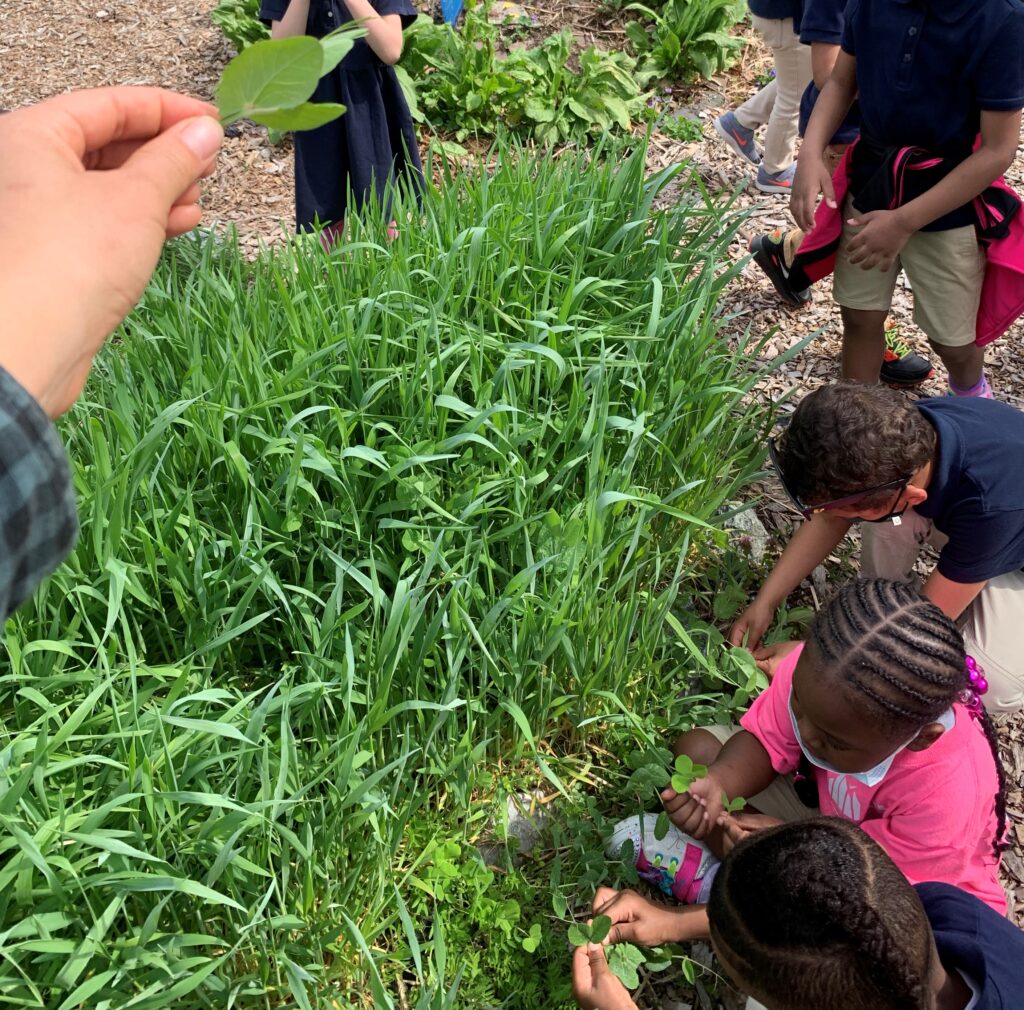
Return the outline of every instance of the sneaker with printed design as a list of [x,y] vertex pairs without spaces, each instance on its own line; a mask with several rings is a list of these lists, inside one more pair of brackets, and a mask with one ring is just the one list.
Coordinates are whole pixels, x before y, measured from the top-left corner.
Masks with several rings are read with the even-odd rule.
[[775,229],[772,233],[754,236],[750,241],[748,247],[754,261],[767,276],[782,299],[788,304],[795,306],[805,305],[812,300],[812,293],[809,287],[798,290],[792,280],[790,268],[786,261],[793,262],[787,254],[787,244],[790,240],[790,234],[803,235],[799,232],[787,234],[781,229]]
[[884,358],[880,371],[880,380],[886,384],[898,387],[912,387],[920,384],[933,375],[934,370],[929,360],[913,352],[907,343],[894,328],[886,329]]
[[791,163],[788,167],[777,173],[768,173],[762,163],[759,167],[755,184],[759,191],[772,194],[787,194],[791,193],[796,171],[796,163]]
[[741,125],[733,112],[729,111],[713,121],[714,129],[730,148],[741,158],[754,166],[760,165],[762,158],[754,139],[754,131]]
[[706,846],[671,825],[665,837],[658,841],[654,832],[658,814],[646,814],[625,819],[616,825],[607,848],[609,856],[617,858],[627,841],[632,843],[636,868],[641,878],[681,903],[697,903],[705,875],[718,861]]

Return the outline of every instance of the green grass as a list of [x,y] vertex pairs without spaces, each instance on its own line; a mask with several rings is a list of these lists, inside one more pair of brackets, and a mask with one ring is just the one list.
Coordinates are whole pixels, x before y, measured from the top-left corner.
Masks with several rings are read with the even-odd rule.
[[[736,224],[691,182],[665,213],[651,207],[679,169],[645,179],[642,150],[624,158],[499,156],[493,169],[453,177],[387,248],[379,215],[356,223],[353,241],[328,258],[310,244],[245,262],[233,243],[181,241],[169,251],[140,306],[101,357],[83,400],[64,421],[84,523],[78,551],[5,628],[10,671],[0,679],[0,1005],[58,1008],[563,1006],[567,955],[558,902],[582,904],[605,869],[596,855],[602,814],[625,802],[625,752],[744,684],[688,640],[691,580],[715,558],[717,514],[759,468],[766,415],[743,404],[753,348],[728,349],[712,310],[731,273],[726,250]],[[527,785],[566,793],[549,852],[513,872],[489,877],[470,846],[507,793]],[[535,921],[544,927],[540,950],[528,956],[520,942]]]

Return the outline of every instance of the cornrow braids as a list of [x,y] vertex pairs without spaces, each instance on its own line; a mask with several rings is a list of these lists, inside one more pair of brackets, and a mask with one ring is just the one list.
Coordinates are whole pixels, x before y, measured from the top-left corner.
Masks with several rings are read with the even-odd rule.
[[836,818],[818,818],[751,834],[725,859],[714,881],[708,907],[712,938],[719,955],[736,970],[754,995],[783,1010],[825,1005],[832,1010],[926,1010],[930,1002],[930,979],[934,950],[930,927],[916,893],[880,847],[854,825]]
[[778,446],[779,461],[788,487],[804,502],[814,503],[827,501],[912,475],[933,457],[937,440],[935,430],[920,410],[899,393],[882,385],[870,386],[847,381],[815,390],[800,401]]
[[[884,726],[893,739],[906,739],[949,709],[967,686],[966,654],[962,636],[951,619],[907,584],[883,579],[859,579],[847,584],[819,611],[811,625],[809,639],[821,662],[821,668],[842,684],[851,699],[870,718]],[[999,784],[995,802],[998,827],[995,848],[997,855],[1002,851],[1006,828],[1006,776],[999,755],[995,728],[986,714],[980,720],[992,750]]]
[[978,717],[992,752],[997,771],[998,781],[998,790],[995,803],[997,822],[997,833],[994,843],[994,851],[997,858],[1010,846],[1007,840],[1007,795],[1008,783],[1005,769],[1000,756],[997,729],[988,712],[983,709]]

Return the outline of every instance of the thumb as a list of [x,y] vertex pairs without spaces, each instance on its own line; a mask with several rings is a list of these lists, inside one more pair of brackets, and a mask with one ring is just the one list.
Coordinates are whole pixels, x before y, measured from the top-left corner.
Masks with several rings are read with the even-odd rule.
[[154,188],[168,209],[198,180],[219,149],[223,139],[223,130],[218,121],[210,117],[202,116],[183,121],[141,146],[125,163],[119,171],[121,178],[133,178],[147,183]]
[[586,949],[589,962],[592,980],[595,984],[603,977],[608,975],[610,971],[603,946],[599,944],[589,943]]
[[826,171],[822,177],[822,193],[827,205],[834,210],[837,206],[832,178]]

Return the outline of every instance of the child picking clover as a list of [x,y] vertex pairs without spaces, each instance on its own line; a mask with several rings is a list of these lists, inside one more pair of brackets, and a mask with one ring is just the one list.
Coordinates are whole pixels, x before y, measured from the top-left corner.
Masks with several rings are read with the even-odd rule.
[[962,638],[951,620],[907,585],[885,580],[856,580],[839,591],[814,618],[807,641],[776,652],[770,685],[742,718],[740,729],[712,726],[689,730],[676,741],[676,752],[707,766],[707,774],[681,793],[667,788],[661,796],[672,825],[660,840],[654,817],[632,817],[618,824],[609,847],[617,855],[629,841],[640,875],[684,903],[706,903],[728,843],[722,796],[746,798],[762,825],[806,819],[815,812],[845,818],[878,842],[912,884],[937,880],[964,890],[1003,915],[1008,904],[997,874],[1006,831],[1005,780],[998,758],[994,728],[978,697],[984,686],[976,665],[967,661]]

